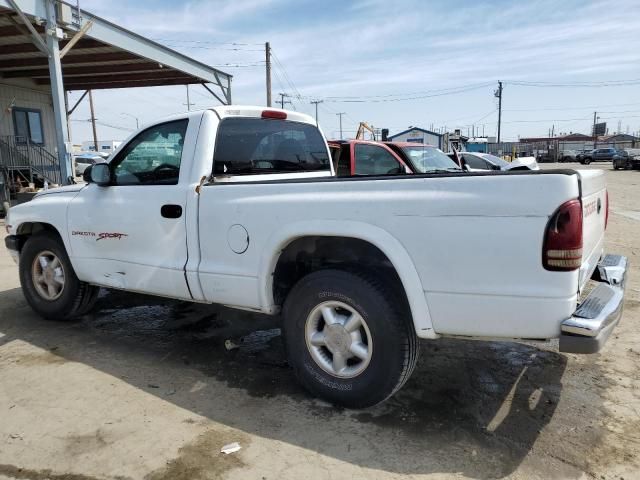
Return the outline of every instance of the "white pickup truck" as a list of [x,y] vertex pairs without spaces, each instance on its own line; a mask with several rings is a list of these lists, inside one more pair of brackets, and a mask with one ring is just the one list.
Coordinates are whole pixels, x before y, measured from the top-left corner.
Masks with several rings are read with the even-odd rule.
[[[349,407],[366,407],[385,400],[404,384],[417,362],[419,339],[433,340],[443,336],[484,339],[539,340],[558,338],[563,352],[590,353],[598,351],[620,319],[627,259],[602,253],[609,203],[602,171],[561,170],[475,173],[439,169],[421,174],[371,177],[335,177],[326,142],[310,116],[282,110],[230,106],[175,116],[133,134],[108,162],[87,168],[85,183],[42,191],[31,202],[9,209],[6,245],[18,263],[22,288],[29,305],[44,318],[64,320],[90,311],[100,286],[281,315],[289,360],[299,381],[316,395]],[[598,286],[585,294],[590,279]]]

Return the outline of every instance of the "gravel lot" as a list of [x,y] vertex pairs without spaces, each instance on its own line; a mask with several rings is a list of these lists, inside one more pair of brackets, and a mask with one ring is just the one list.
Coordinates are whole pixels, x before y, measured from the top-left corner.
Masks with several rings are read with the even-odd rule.
[[[534,345],[443,340],[423,344],[420,363],[410,382],[386,404],[364,411],[341,410],[310,397],[296,385],[285,359],[276,318],[104,290],[95,313],[75,323],[51,323],[38,318],[27,306],[20,291],[17,270],[4,248],[0,249],[0,478],[75,480],[108,479],[287,479],[494,478],[539,479],[561,478],[640,479],[640,274],[640,171],[613,171],[610,164],[583,166],[562,163],[542,168],[606,168],[612,208],[607,237],[607,251],[625,254],[632,261],[624,317],[602,354],[588,356],[560,355],[553,344]],[[222,455],[219,448],[236,440],[243,448],[237,453]],[[224,343],[230,338],[241,347],[227,351]]]

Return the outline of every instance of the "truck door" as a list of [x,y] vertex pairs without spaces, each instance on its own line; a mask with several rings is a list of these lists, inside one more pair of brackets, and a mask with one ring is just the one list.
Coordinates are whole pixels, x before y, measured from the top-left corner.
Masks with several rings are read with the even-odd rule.
[[100,285],[186,299],[191,299],[184,272],[187,256],[185,212],[187,194],[186,177],[189,172],[181,165],[183,159],[193,155],[197,125],[192,130],[193,141],[186,141],[188,120],[182,119],[153,126],[141,132],[117,153],[111,162],[111,183],[107,187],[90,184],[77,195],[69,206],[68,219],[71,256],[80,279]]

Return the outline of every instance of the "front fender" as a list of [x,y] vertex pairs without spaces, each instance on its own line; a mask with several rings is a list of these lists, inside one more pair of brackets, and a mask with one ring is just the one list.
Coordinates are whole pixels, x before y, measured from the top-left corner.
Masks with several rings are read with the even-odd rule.
[[61,238],[65,248],[71,257],[69,233],[67,227],[67,209],[71,199],[76,196],[79,190],[67,191],[61,190],[59,193],[54,190],[49,194],[39,195],[28,202],[11,207],[9,211],[7,224],[11,226],[9,233],[15,235],[20,234],[22,229],[28,224],[44,224],[48,225],[57,231]]
[[260,260],[258,276],[259,280],[259,296],[261,304],[266,311],[272,311],[276,309],[272,285],[273,274],[281,253],[289,243],[299,238],[307,236],[336,236],[353,238],[369,242],[381,250],[391,262],[396,270],[404,288],[409,304],[415,329],[418,337],[430,339],[439,337],[434,331],[425,297],[423,287],[413,261],[404,247],[395,237],[385,230],[377,226],[361,222],[330,220],[314,220],[297,222],[285,225],[270,236],[263,247],[263,253]]

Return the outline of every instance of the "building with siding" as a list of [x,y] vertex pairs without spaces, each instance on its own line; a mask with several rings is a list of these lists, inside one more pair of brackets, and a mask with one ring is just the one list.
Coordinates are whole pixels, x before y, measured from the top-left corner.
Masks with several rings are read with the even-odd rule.
[[442,148],[443,140],[441,134],[417,127],[412,127],[407,130],[389,136],[389,141],[400,142],[413,142],[427,144]]

